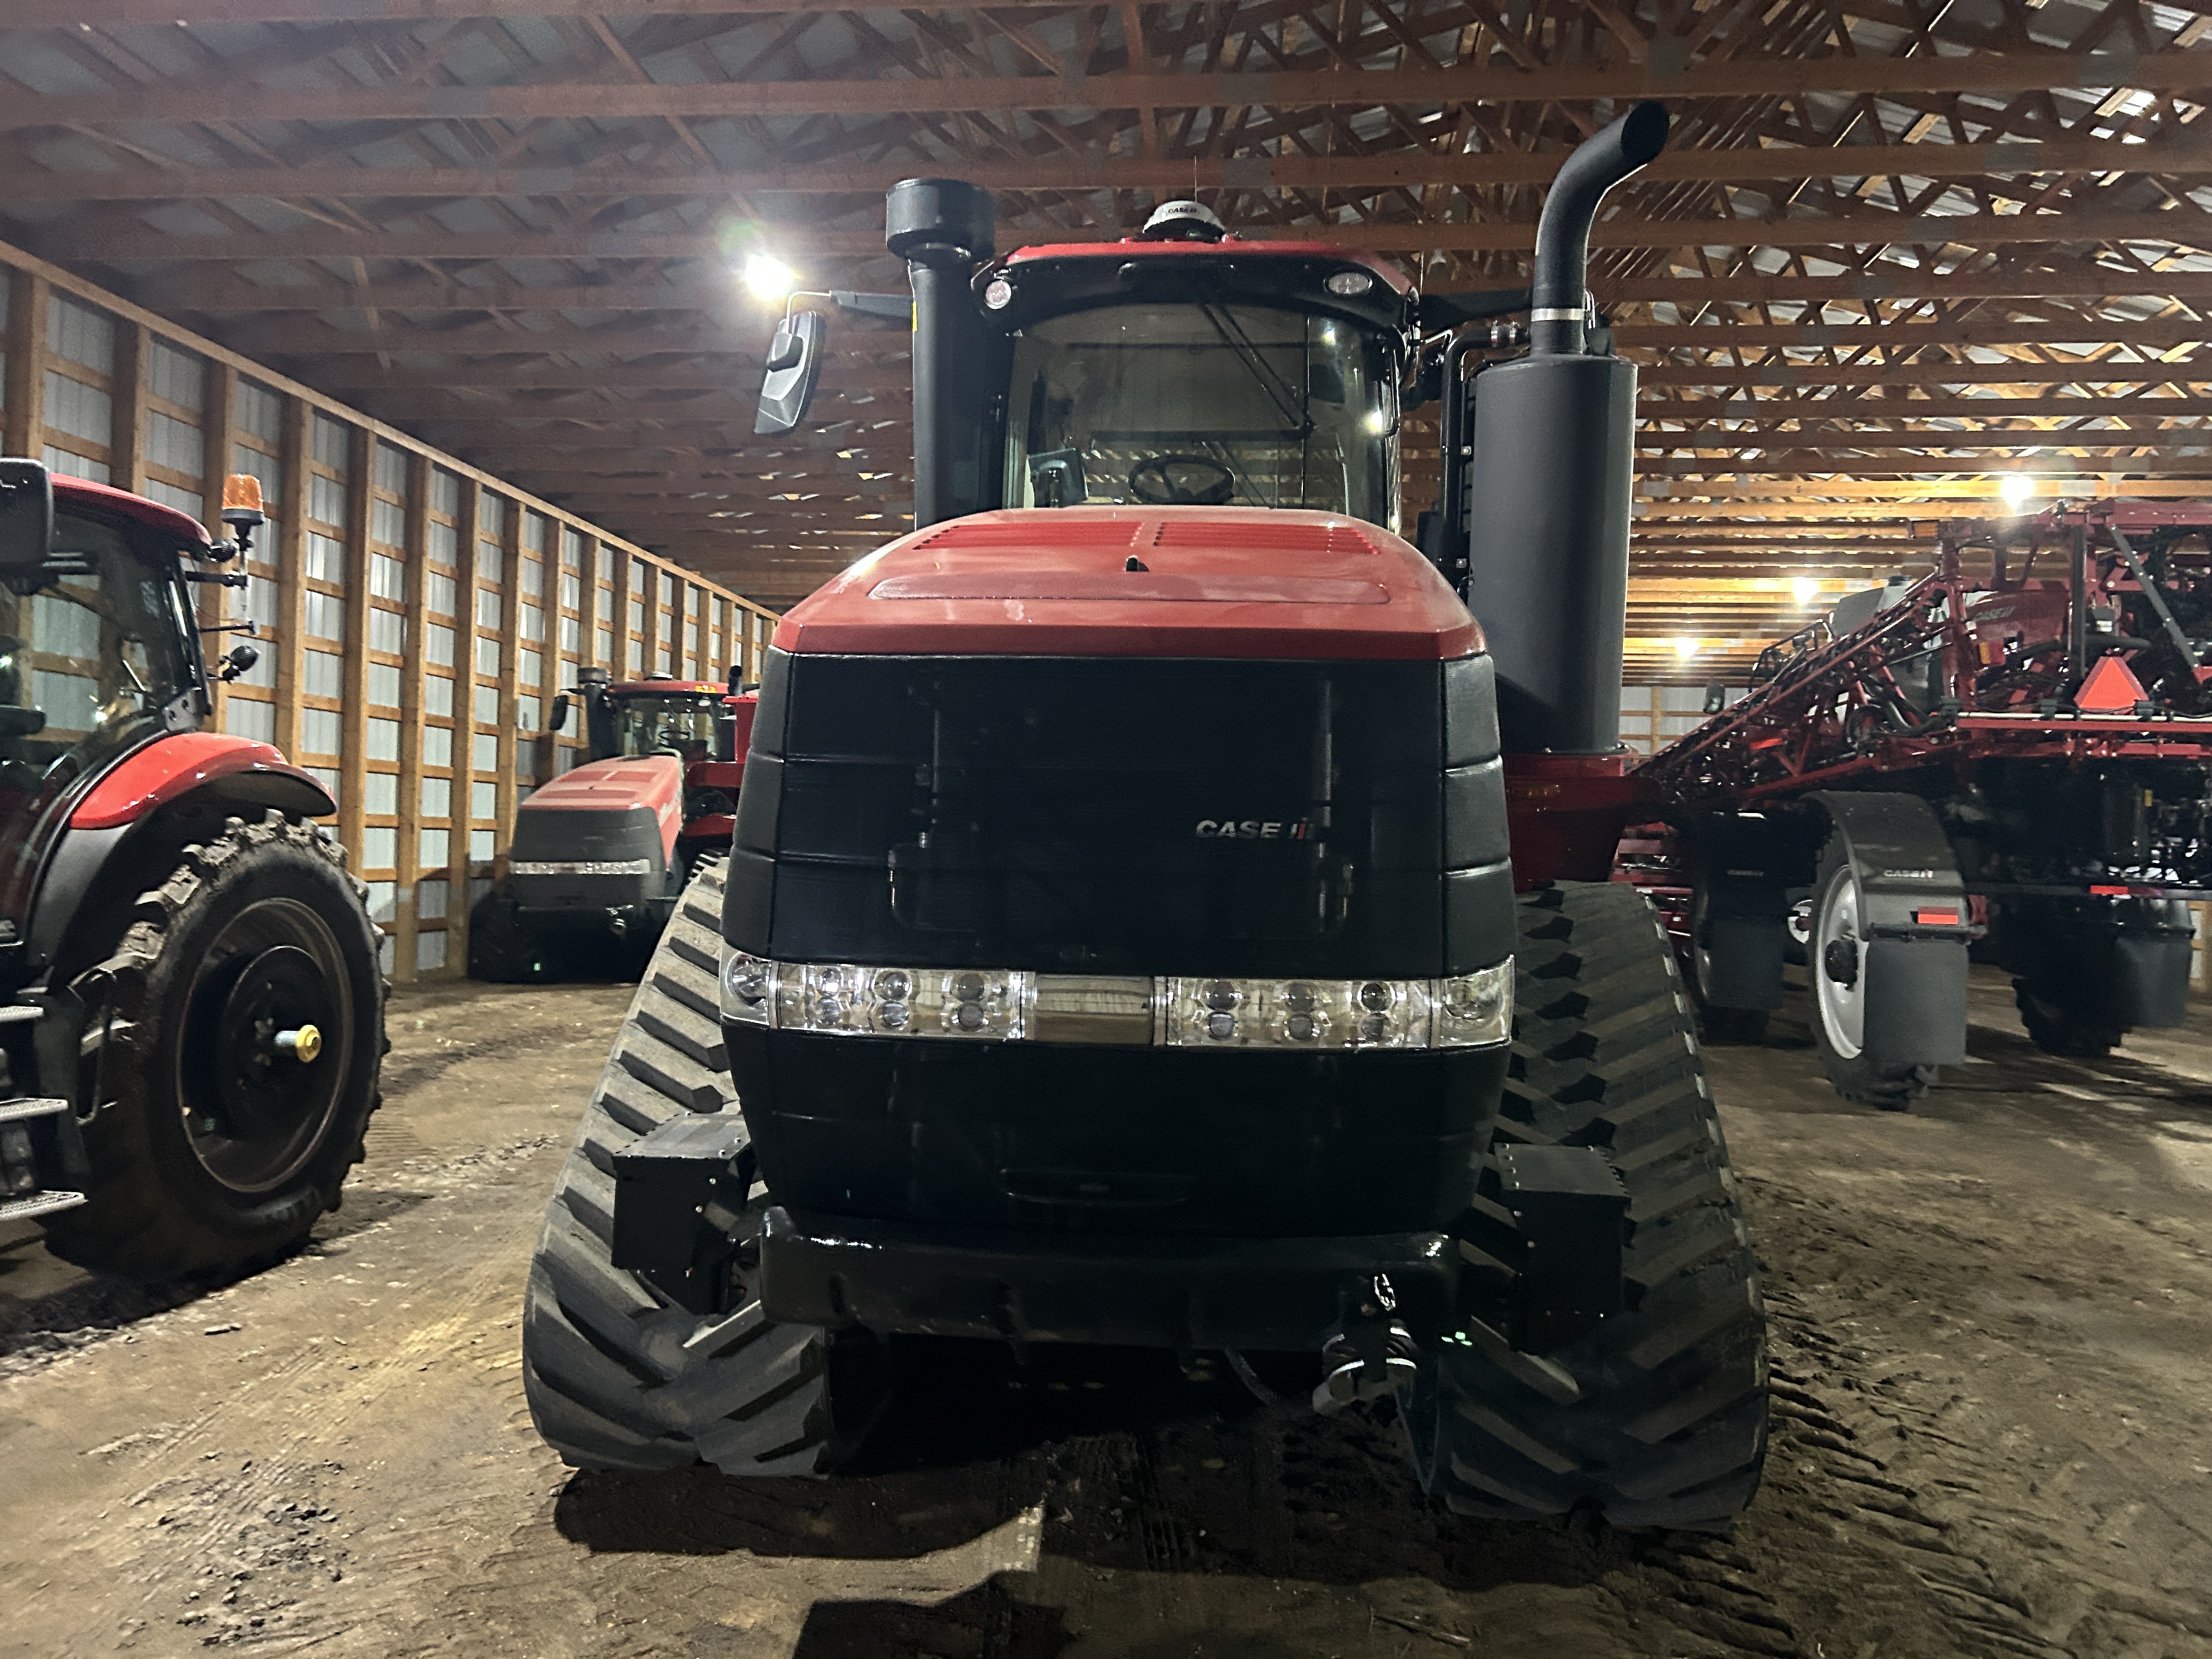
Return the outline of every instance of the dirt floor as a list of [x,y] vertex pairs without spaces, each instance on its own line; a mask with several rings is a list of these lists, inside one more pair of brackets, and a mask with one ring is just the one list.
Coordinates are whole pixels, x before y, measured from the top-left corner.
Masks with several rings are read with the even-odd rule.
[[1024,1373],[993,1352],[946,1346],[909,1352],[902,1402],[860,1474],[821,1484],[574,1475],[537,1441],[524,1407],[516,1348],[520,1291],[544,1195],[628,994],[623,987],[417,991],[396,1000],[386,1104],[345,1206],[300,1257],[228,1290],[183,1302],[82,1277],[48,1257],[29,1229],[0,1237],[0,1653],[179,1655],[210,1647],[339,1656],[696,1656],[699,1659],[1289,1659],[1604,1655],[2212,1656],[2212,1025],[2132,1039],[2111,1064],[2055,1061],[2028,1048],[1995,978],[1978,983],[1974,1056],[1911,1118],[1843,1108],[1822,1086],[1800,1021],[1783,1020],[1768,1048],[1714,1049],[1710,1062],[1760,1245],[1773,1319],[1775,1434],[1764,1492],[1730,1538],[1632,1538],[1583,1528],[1473,1526],[1435,1512],[1414,1490],[1388,1412],[1330,1422],[1263,1411],[1227,1375],[1137,1355],[1047,1353]]

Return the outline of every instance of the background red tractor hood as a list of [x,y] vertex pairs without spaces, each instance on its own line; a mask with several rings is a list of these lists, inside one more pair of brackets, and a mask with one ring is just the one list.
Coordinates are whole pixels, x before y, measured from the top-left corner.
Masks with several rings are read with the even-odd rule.
[[665,856],[672,854],[682,815],[684,764],[672,755],[609,758],[580,765],[536,790],[519,808],[525,811],[618,811],[641,806],[655,812]]

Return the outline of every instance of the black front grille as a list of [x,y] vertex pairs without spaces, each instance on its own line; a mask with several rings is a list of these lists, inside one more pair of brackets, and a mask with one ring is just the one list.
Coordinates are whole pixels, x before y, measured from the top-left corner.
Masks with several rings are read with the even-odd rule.
[[725,931],[738,947],[783,960],[883,962],[1136,972],[1431,977],[1494,963],[1511,950],[1512,921],[1489,660],[1478,657],[1451,663],[787,656],[771,653],[741,798]]
[[1073,1048],[1038,1043],[970,1045],[816,1035],[725,1025],[735,1085],[771,1191],[793,1210],[915,1222],[1101,1232],[1312,1237],[1449,1228],[1470,1203],[1508,1060],[1504,1048],[1347,1055]]

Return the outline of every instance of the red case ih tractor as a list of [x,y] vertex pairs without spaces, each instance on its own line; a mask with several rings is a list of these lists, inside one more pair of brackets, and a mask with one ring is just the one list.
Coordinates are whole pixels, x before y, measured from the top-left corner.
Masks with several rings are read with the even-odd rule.
[[[1389,264],[1322,244],[1239,241],[1194,203],[1164,207],[1139,238],[992,257],[989,198],[957,181],[910,180],[890,192],[887,240],[913,284],[917,529],[853,567],[781,620],[769,658],[732,855],[693,880],[640,989],[550,1206],[526,1304],[526,1382],[540,1431],[574,1465],[642,1469],[709,1461],[733,1474],[816,1473],[847,1455],[884,1399],[887,1341],[905,1334],[1228,1351],[1248,1380],[1303,1367],[1317,1409],[1395,1398],[1421,1482],[1463,1514],[1518,1518],[1590,1509],[1620,1524],[1724,1525],[1756,1486],[1766,1418],[1758,1279],[1674,959],[1654,912],[1570,821],[1509,850],[1508,781],[1528,770],[1585,815],[1615,793],[1634,370],[1586,338],[1585,241],[1600,196],[1658,150],[1666,117],[1644,105],[1575,152],[1545,207],[1533,294],[1419,296]],[[1395,535],[1401,386],[1439,380],[1479,512],[1449,501],[1430,531],[1437,561]],[[777,332],[761,422],[769,430],[799,419],[825,329],[804,312]],[[1530,311],[1532,352],[1467,379],[1453,328],[1516,307]]]
[[2185,1015],[2191,948],[2187,902],[2212,897],[2212,524],[2201,504],[2110,501],[2005,521],[1956,520],[1941,527],[1938,569],[1920,581],[1852,596],[1830,619],[1762,656],[1752,694],[1637,769],[1667,822],[1627,848],[1623,870],[1670,910],[1712,1033],[1754,1036],[1782,998],[1784,959],[1806,961],[1817,1048],[1833,1085],[1848,1099],[1902,1109],[1927,1090],[1941,1065],[1964,1060],[1969,955],[2011,970],[2022,1021],[2036,1045],[2056,1054],[2102,1055],[2131,1027],[2178,1025]]
[[[191,517],[150,501],[14,459],[0,462],[0,1219],[38,1217],[56,1254],[83,1265],[147,1279],[237,1273],[291,1249],[339,1196],[377,1102],[384,1039],[378,939],[341,851],[312,821],[335,810],[321,785],[268,744],[199,730],[211,707],[191,584],[244,585],[244,574],[185,568],[239,560],[261,512],[252,480],[234,480],[235,542],[216,542]],[[233,679],[254,664],[252,646],[228,652],[216,677]]]
[[582,702],[591,760],[533,792],[519,809],[506,880],[476,904],[469,929],[469,972],[482,981],[526,982],[606,964],[610,945],[628,972],[648,957],[682,890],[702,859],[728,849],[757,696],[732,678],[728,687],[657,674],[641,681],[612,683],[605,669],[585,668],[575,692],[556,696],[550,729],[564,729],[573,700]]

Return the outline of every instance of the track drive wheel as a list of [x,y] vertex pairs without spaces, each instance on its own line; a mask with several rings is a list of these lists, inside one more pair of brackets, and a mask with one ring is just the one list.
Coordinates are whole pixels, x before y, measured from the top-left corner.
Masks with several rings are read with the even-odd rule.
[[72,983],[87,1010],[78,1099],[100,1103],[82,1127],[92,1171],[86,1206],[57,1214],[46,1224],[54,1253],[83,1266],[143,1279],[239,1274],[295,1249],[323,1212],[337,1207],[344,1176],[362,1157],[367,1121],[377,1105],[385,1037],[379,941],[339,848],[315,827],[271,812],[256,825],[232,817],[218,836],[185,848],[175,868],[137,900],[112,941]]
[[1925,1094],[1938,1075],[1935,1065],[1875,1065],[1866,1057],[1866,945],[1862,895],[1840,836],[1832,836],[1821,855],[1815,885],[1807,966],[1814,1014],[1812,1024],[1816,1046],[1832,1087],[1846,1100],[1886,1110],[1907,1111]]
[[553,977],[560,966],[555,951],[538,932],[522,921],[516,902],[508,892],[496,889],[474,904],[469,916],[467,940],[467,969],[470,979],[493,983],[531,983]]
[[[718,1017],[723,861],[704,861],[681,898],[635,994],[555,1190],[526,1291],[522,1346],[526,1393],[538,1432],[574,1468],[652,1471],[708,1462],[733,1476],[822,1474],[848,1457],[888,1401],[887,1351],[874,1339],[767,1321],[757,1296],[757,1251],[741,1246],[729,1312],[701,1316],[675,1304],[647,1279],[611,1264],[615,1152],[681,1112],[737,1112]],[[744,1220],[755,1225],[769,1201],[764,1185],[753,1182]]]
[[1516,1143],[1601,1147],[1630,1193],[1625,1309],[1556,1352],[1520,1353],[1481,1323],[1428,1359],[1398,1402],[1423,1486],[1461,1514],[1510,1520],[1592,1510],[1615,1525],[1719,1529],[1747,1504],[1759,1483],[1767,1418],[1764,1316],[1757,1270],[1670,946],[1653,910],[1634,890],[1612,884],[1558,884],[1521,897],[1514,1050],[1500,1119],[1460,1248],[1472,1272],[1509,1290],[1520,1236],[1499,1199],[1496,1147]]

